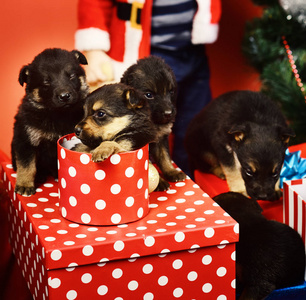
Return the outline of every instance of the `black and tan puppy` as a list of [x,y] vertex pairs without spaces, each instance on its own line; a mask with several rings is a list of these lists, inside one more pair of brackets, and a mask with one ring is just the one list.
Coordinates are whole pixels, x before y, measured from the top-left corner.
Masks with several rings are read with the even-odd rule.
[[278,181],[289,139],[295,133],[287,125],[284,117],[277,105],[263,93],[247,91],[237,91],[224,94],[214,100],[197,115],[191,122],[187,130],[185,141],[185,146],[189,157],[190,165],[192,170],[198,169],[203,172],[211,172],[221,178],[225,178],[231,191],[240,192],[255,199],[270,200],[277,200],[280,196]]
[[163,176],[168,181],[163,180],[160,176],[160,181],[157,190],[165,190],[169,188],[169,184],[167,181],[176,182],[185,180],[186,177],[184,173],[174,168],[169,152],[169,143],[168,139],[175,119],[176,111],[175,105],[177,92],[177,83],[173,71],[162,59],[155,56],[150,56],[139,60],[138,59],[137,63],[128,68],[123,75],[120,81],[129,85],[142,92],[143,94],[148,100],[151,111],[152,120],[156,128],[156,141],[150,144],[150,155],[161,171]]
[[245,299],[250,299],[257,300],[263,299],[276,289],[288,287],[300,284],[304,282],[305,263],[305,252],[303,240],[295,230],[284,224],[274,221],[266,219],[262,214],[262,210],[256,200],[248,198],[238,193],[231,192],[216,196],[214,199],[225,211],[239,223],[239,241],[236,246],[236,262],[237,292],[241,293],[240,300]]
[[14,132],[11,148],[12,160],[14,168],[17,172],[17,179],[15,191],[22,195],[31,195],[35,193],[35,182],[43,182],[49,174],[57,178],[57,147],[56,142],[60,136],[73,132],[75,125],[82,119],[84,100],[88,93],[88,89],[85,78],[85,73],[80,64],[87,64],[87,60],[83,54],[77,51],[73,51],[69,52],[61,49],[47,49],[34,58],[33,62],[23,67],[20,72],[19,77],[19,82],[22,86],[26,83],[26,93],[15,117]]
[[116,153],[129,151],[138,149],[155,140],[156,133],[154,125],[151,120],[150,110],[146,98],[138,91],[133,88],[121,83],[110,84],[105,85],[92,92],[87,98],[84,106],[85,114],[84,118],[75,128],[76,136],[83,142],[72,149],[81,152],[85,152],[92,153],[92,161],[97,162],[105,160],[111,155]]

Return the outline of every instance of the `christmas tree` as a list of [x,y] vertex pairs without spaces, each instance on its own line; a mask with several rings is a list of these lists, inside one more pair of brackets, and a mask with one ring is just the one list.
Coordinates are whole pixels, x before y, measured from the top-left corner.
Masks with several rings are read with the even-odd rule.
[[243,52],[252,66],[256,68],[260,75],[262,83],[262,91],[279,103],[292,128],[295,130],[296,136],[293,140],[294,144],[306,142],[306,0],[254,0],[254,5],[263,5],[264,9],[261,17],[254,19],[246,25],[246,31],[243,42],[242,48]]

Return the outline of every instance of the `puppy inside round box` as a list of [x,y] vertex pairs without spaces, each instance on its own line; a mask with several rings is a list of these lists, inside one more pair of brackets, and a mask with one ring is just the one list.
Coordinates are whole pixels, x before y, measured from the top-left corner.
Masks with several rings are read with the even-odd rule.
[[71,221],[91,225],[110,225],[121,224],[135,221],[140,219],[146,215],[149,211],[148,168],[149,170],[148,145],[138,150],[116,154],[111,156],[103,162],[96,163],[91,160],[91,154],[78,152],[71,150],[76,144],[81,142],[74,134],[70,134],[63,137],[58,140],[58,163],[59,195],[60,211],[63,217]]

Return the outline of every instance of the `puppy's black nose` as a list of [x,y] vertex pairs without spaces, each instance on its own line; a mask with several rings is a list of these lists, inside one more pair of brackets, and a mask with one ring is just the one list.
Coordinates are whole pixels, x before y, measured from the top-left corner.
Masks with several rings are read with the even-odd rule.
[[58,96],[59,100],[63,102],[67,102],[69,101],[71,96],[70,94],[71,93],[66,92],[62,93]]
[[75,131],[76,136],[78,136],[79,137],[82,131],[82,128],[77,126],[76,126],[74,131]]

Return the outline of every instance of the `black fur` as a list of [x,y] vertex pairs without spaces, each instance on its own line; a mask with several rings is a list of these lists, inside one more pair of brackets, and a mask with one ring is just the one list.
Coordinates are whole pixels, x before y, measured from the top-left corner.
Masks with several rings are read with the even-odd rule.
[[[262,93],[247,91],[238,91],[225,94],[214,100],[193,119],[187,130],[185,141],[185,146],[189,157],[190,165],[192,170],[198,169],[203,172],[209,171],[228,180],[231,191],[242,192],[256,199],[271,200],[279,199],[280,192],[274,188],[278,180],[290,136],[294,136],[293,130],[288,127],[285,119],[280,110],[274,102]],[[231,172],[237,172],[241,178],[231,186]],[[237,190],[234,186],[240,179],[243,190]]]
[[[161,58],[154,56],[150,56],[139,60],[138,59],[137,63],[128,68],[123,75],[120,81],[129,85],[142,92],[148,100],[151,111],[151,117],[156,129],[156,142],[150,144],[150,156],[160,169],[165,179],[173,182],[185,180],[186,177],[184,173],[174,168],[172,164],[169,152],[169,135],[171,132],[176,113],[176,108],[177,86],[175,76],[172,70]],[[161,178],[157,190],[165,190],[169,187],[169,183]]]
[[14,132],[11,148],[13,166],[17,173],[16,192],[23,195],[30,195],[35,193],[35,182],[43,182],[49,174],[57,178],[57,148],[56,143],[59,137],[69,133],[73,132],[75,124],[82,119],[83,113],[83,106],[85,98],[88,93],[88,89],[85,79],[85,73],[80,64],[87,64],[87,60],[83,54],[75,50],[70,52],[60,49],[47,49],[35,57],[33,61],[21,69],[19,76],[19,82],[22,86],[26,84],[26,93],[19,107],[15,117]]
[[242,294],[239,299],[251,299],[255,300],[263,299],[271,293],[275,289],[288,287],[300,284],[304,282],[305,262],[305,252],[303,240],[295,230],[284,224],[274,221],[266,219],[262,214],[262,210],[256,200],[250,199],[238,193],[231,192],[216,196],[214,200],[230,215],[239,223],[239,241],[236,247],[236,258],[237,266],[236,270],[237,284],[237,291]]

